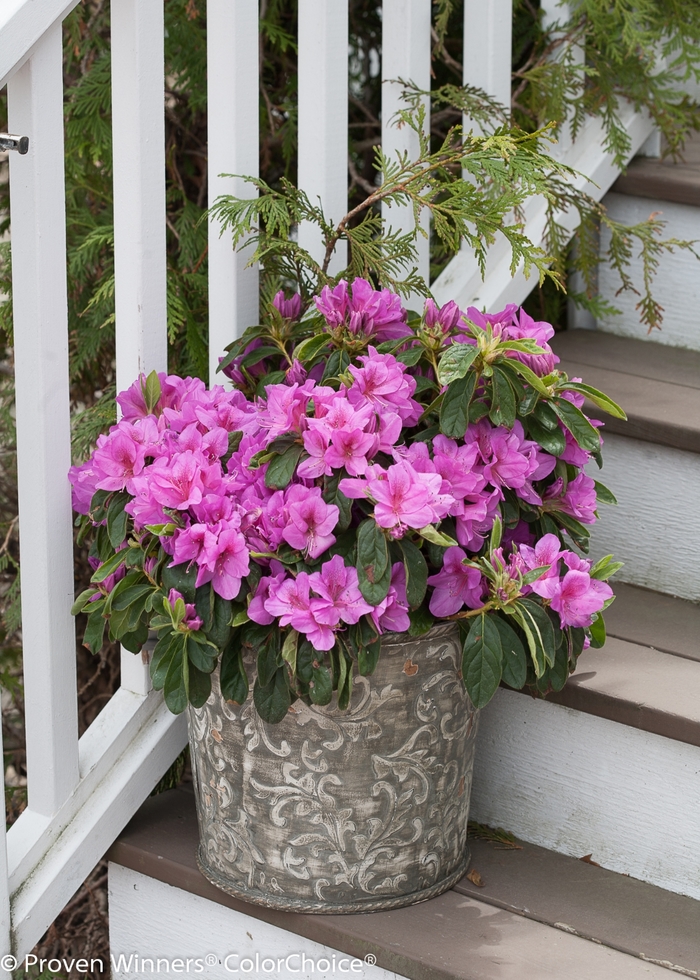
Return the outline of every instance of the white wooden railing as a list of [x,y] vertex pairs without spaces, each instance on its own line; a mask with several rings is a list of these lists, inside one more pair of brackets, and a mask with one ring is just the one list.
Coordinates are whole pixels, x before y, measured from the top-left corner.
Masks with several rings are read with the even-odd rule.
[[[30,138],[30,152],[10,159],[11,210],[27,756],[28,806],[7,834],[7,874],[0,840],[0,977],[2,953],[22,956],[33,946],[145,798],[186,741],[184,718],[173,718],[149,685],[147,667],[129,652],[122,656],[122,686],[83,736],[78,739],[74,624],[70,614],[73,589],[72,522],[67,474],[70,458],[61,24],[79,0],[2,0],[0,7],[0,83],[8,86],[10,131]],[[111,0],[112,43],[117,385],[124,389],[140,372],[166,368],[166,305],[163,0]],[[345,213],[347,200],[347,106],[348,0],[299,0],[299,182],[335,218]],[[209,202],[222,193],[250,194],[250,185],[217,176],[223,173],[258,173],[258,0],[208,0]],[[414,151],[413,133],[391,127],[400,76],[429,89],[431,0],[383,0],[383,139],[384,151]],[[258,275],[214,225],[209,236],[211,377],[223,347],[258,315]],[[504,102],[509,98],[511,0],[465,0],[465,82],[482,86]],[[493,247],[484,284],[469,252],[459,253],[433,285],[436,298],[497,308],[507,301],[522,301],[532,285],[509,272],[510,256],[504,243]],[[577,141],[562,144],[562,158],[596,182],[589,190],[601,197],[618,173],[602,147],[600,124],[592,120]],[[634,153],[650,133],[649,121],[629,110],[627,122]],[[544,206],[535,200],[526,209],[530,237],[537,240],[544,226]],[[321,246],[313,228],[298,230],[312,252]],[[413,214],[392,210],[390,223],[408,228]],[[428,250],[421,244],[420,270],[427,278]]]

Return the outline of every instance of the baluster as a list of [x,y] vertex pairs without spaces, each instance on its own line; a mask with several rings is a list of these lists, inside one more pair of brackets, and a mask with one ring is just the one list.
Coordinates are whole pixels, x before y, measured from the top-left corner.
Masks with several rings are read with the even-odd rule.
[[[348,97],[348,0],[299,0],[298,37],[298,186],[307,193],[313,206],[320,200],[326,218],[337,224],[347,212]],[[322,265],[325,253],[320,230],[315,224],[304,222],[299,229],[299,243]],[[347,266],[347,242],[338,242],[327,270],[333,275]]]
[[[12,926],[9,895],[7,845],[5,821],[2,819],[0,829],[0,980],[12,980],[12,974],[2,966],[5,956],[11,954],[12,948]],[[0,758],[4,760],[3,750],[1,712],[0,713]],[[3,764],[3,776],[1,782],[4,791],[4,761]]]
[[[210,206],[220,195],[229,194],[239,198],[257,197],[257,190],[239,177],[222,177],[220,174],[259,175],[259,110],[258,97],[259,57],[258,0],[207,0],[208,105],[208,189]],[[215,373],[225,347],[248,326],[258,322],[258,267],[245,268],[251,253],[249,248],[234,253],[230,232],[220,234],[220,223],[210,219],[208,246],[209,290],[209,349],[210,383],[221,383],[224,379]]]
[[47,817],[55,813],[70,795],[78,782],[78,748],[75,627],[70,611],[73,595],[73,551],[71,501],[67,472],[70,465],[70,444],[63,115],[62,41],[60,23],[50,28],[36,45],[31,57],[8,82],[9,130],[30,137],[27,155],[10,154],[10,165],[14,338],[22,593],[25,708],[29,808]]
[[[430,90],[431,0],[384,0],[382,31],[382,150],[385,156],[395,161],[397,154],[408,154],[409,162],[419,156],[419,138],[417,133],[408,127],[396,128],[394,116],[397,110],[407,107],[400,97],[402,89],[399,79],[413,83],[426,92]],[[406,232],[415,227],[412,205],[383,204],[382,215],[387,225]],[[418,256],[418,272],[429,284],[429,238],[419,234],[416,241]],[[421,213],[421,227],[429,233],[429,214],[425,208]],[[425,98],[426,113],[425,130],[429,131],[430,99]],[[422,307],[422,298],[412,296],[408,301],[410,306]]]
[[[511,94],[512,5],[512,0],[490,0],[486,3],[481,0],[465,0],[464,9],[463,84],[481,88],[510,112]],[[476,132],[479,128],[465,116],[464,123],[465,131],[474,126]]]
[[[125,389],[143,373],[167,370],[167,312],[165,202],[164,61],[163,0],[111,0],[111,21],[113,154],[117,391]],[[148,669],[142,658],[122,649],[121,664],[121,686],[144,695],[150,688]]]

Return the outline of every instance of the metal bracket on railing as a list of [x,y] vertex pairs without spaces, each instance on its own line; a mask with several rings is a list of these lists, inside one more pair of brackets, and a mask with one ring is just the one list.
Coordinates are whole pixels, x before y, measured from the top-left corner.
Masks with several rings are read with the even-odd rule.
[[20,155],[27,154],[29,147],[29,138],[10,134],[0,134],[0,150],[9,150],[18,151]]

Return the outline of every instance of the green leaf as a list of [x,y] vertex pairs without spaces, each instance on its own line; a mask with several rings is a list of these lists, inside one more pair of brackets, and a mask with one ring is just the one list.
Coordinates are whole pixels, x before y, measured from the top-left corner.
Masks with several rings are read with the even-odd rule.
[[324,666],[313,667],[312,675],[312,679],[309,685],[309,695],[312,702],[317,705],[321,706],[329,704],[332,698],[333,689],[332,676],[331,672],[328,667]]
[[503,654],[499,631],[488,614],[482,613],[473,619],[463,648],[462,671],[464,682],[470,698],[475,708],[482,708],[491,700],[501,680]]
[[222,655],[220,673],[220,683],[222,695],[225,700],[232,701],[238,704],[243,704],[248,697],[249,687],[248,679],[242,659],[241,647],[234,636],[227,646]]
[[491,531],[489,543],[489,552],[492,552],[500,546],[502,538],[503,525],[500,516],[495,516],[494,523]]
[[102,582],[117,570],[124,562],[126,558],[127,549],[124,549],[114,554],[97,569],[92,576],[90,581],[97,584]]
[[191,603],[195,603],[196,593],[196,588],[197,568],[193,563],[191,568],[189,563],[182,563],[173,567],[167,565],[163,568],[162,575],[162,580],[163,588],[167,595],[171,589],[174,589],[182,594],[186,602]]
[[372,674],[376,668],[380,654],[381,648],[381,640],[378,636],[373,642],[358,647],[358,667],[359,673],[363,676],[368,676]]
[[426,607],[423,605],[417,609],[409,612],[409,617],[411,624],[408,631],[408,635],[414,637],[425,635],[433,626],[435,621],[432,615]]
[[267,687],[271,682],[279,668],[282,664],[279,647],[279,630],[275,627],[268,635],[267,641],[260,645],[257,655],[257,672],[260,683],[263,687]]
[[148,623],[142,620],[137,623],[136,628],[128,632],[122,636],[121,641],[122,646],[127,650],[135,654],[139,653],[148,639],[149,631]]
[[286,671],[279,668],[267,685],[261,685],[259,677],[255,682],[253,692],[253,698],[256,709],[263,720],[271,724],[275,724],[281,721],[286,715],[291,704],[291,697],[286,678]]
[[104,632],[106,625],[106,621],[99,610],[89,615],[85,632],[83,639],[83,645],[89,649],[94,654],[99,653],[102,647],[104,639]]
[[559,420],[557,414],[548,402],[544,401],[538,402],[533,411],[533,415],[542,427],[548,431],[560,431]]
[[612,505],[616,505],[618,502],[614,494],[603,484],[597,481],[594,481],[597,499],[605,503]]
[[600,437],[597,430],[577,407],[565,399],[561,398],[550,403],[554,410],[580,447],[588,452],[594,452],[600,450]]
[[514,392],[506,373],[495,364],[493,372],[491,391],[492,395],[489,417],[495,426],[501,425],[510,428],[514,425],[516,414],[516,401]]
[[152,414],[157,405],[161,395],[161,387],[157,372],[153,369],[146,379],[144,389],[144,398],[148,414]]
[[190,662],[189,668],[188,687],[188,696],[190,703],[196,708],[202,708],[206,703],[211,693],[211,677],[210,673],[201,671]]
[[341,679],[338,686],[338,708],[345,711],[348,708],[351,698],[353,682],[353,661],[347,659],[343,651],[340,651],[341,671]]
[[182,636],[168,631],[158,640],[151,659],[150,668],[150,674],[154,689],[162,690],[167,673],[175,653],[182,648]]
[[75,616],[84,611],[90,611],[86,608],[91,604],[91,599],[93,596],[102,594],[97,589],[90,587],[82,592],[75,600],[71,608],[71,615]]
[[624,562],[615,561],[614,556],[611,554],[602,558],[592,566],[590,573],[590,577],[603,581],[607,580],[624,566]]
[[352,517],[352,500],[346,497],[338,488],[339,481],[347,475],[344,470],[336,471],[332,476],[324,478],[324,484],[323,499],[327,504],[337,506],[339,510],[339,517],[337,527],[338,531],[345,531],[350,525]]
[[183,656],[183,647],[181,643],[175,650],[166,674],[163,687],[165,703],[173,714],[180,714],[187,705],[188,697],[187,693],[188,667],[188,661]]
[[491,618],[499,633],[503,653],[502,672],[502,680],[510,687],[517,690],[522,689],[526,682],[527,676],[527,655],[522,642],[508,622],[500,616],[495,615]]
[[292,357],[303,364],[312,361],[330,342],[329,334],[324,333],[312,336],[300,342],[294,349]]
[[443,547],[449,547],[458,545],[458,542],[450,536],[439,531],[432,525],[428,525],[417,531],[424,539],[433,544]]
[[295,629],[291,629],[285,638],[282,648],[281,655],[283,660],[289,664],[290,672],[292,676],[296,675],[297,648],[298,644],[299,634]]
[[457,379],[449,385],[444,395],[440,409],[440,431],[450,438],[463,439],[469,422],[469,410],[477,379],[475,372],[470,372],[466,377]]
[[396,355],[396,360],[408,366],[415,366],[421,359],[424,353],[423,347],[416,347]]
[[425,596],[427,587],[428,568],[424,556],[418,547],[405,537],[398,542],[400,548],[403,554],[403,562],[406,578],[406,592],[409,608],[414,609],[421,605]]
[[607,413],[617,418],[627,420],[626,414],[622,408],[610,398],[602,392],[595,388],[586,384],[577,382],[567,382],[558,386],[559,390],[573,390],[582,393],[592,402]]
[[576,519],[562,512],[558,511],[553,513],[554,517],[566,530],[570,537],[574,542],[584,553],[588,552],[590,544],[590,533],[588,529]]
[[301,454],[304,450],[303,446],[295,443],[282,454],[274,456],[268,466],[265,476],[265,485],[272,489],[285,489],[291,481]]
[[522,578],[523,584],[529,585],[536,581],[540,578],[548,571],[551,566],[549,564],[544,566],[539,566],[526,573]]
[[[137,602],[140,599],[144,599],[152,593],[158,591],[151,585],[145,582],[144,584],[134,585],[122,590],[117,595],[115,589],[115,595],[110,608],[114,611],[125,610],[132,604]],[[142,607],[145,608],[145,602]]]
[[189,635],[186,641],[186,645],[188,657],[192,665],[204,673],[208,674],[212,673],[216,666],[218,659],[218,650],[211,646],[205,642],[198,642],[194,635]]
[[465,377],[475,359],[479,353],[479,349],[476,345],[466,344],[451,344],[441,357],[438,367],[438,380],[441,386],[448,385],[456,379]]
[[541,379],[528,367],[520,361],[514,358],[509,358],[508,363],[509,367],[516,372],[534,389],[539,393],[550,398],[550,391]]
[[357,568],[360,591],[368,603],[376,605],[382,601],[388,593],[390,585],[391,571],[387,539],[372,517],[360,523],[357,534]]
[[546,429],[537,419],[531,416],[527,420],[528,435],[533,439],[547,452],[554,456],[559,456],[566,450],[566,439],[564,433],[558,426],[554,429],[550,430]]
[[232,605],[230,600],[224,599],[213,590],[210,583],[196,589],[195,598],[195,606],[197,614],[203,621],[203,628],[207,637],[219,650],[223,650],[228,642],[231,635],[231,623]]
[[519,600],[512,607],[525,633],[537,678],[541,677],[547,665],[552,666],[555,658],[556,648],[554,630],[551,620],[542,606],[533,600],[524,598]]
[[128,494],[124,493],[120,493],[114,495],[107,512],[107,529],[110,542],[115,549],[120,546],[126,537],[129,516],[124,509],[130,498]]
[[589,629],[591,641],[591,647],[596,648],[603,647],[606,641],[606,628],[603,615],[599,612],[593,621]]

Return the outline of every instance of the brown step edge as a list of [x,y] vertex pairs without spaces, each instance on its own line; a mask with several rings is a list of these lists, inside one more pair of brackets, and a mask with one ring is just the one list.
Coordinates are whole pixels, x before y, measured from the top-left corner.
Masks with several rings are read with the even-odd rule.
[[559,333],[551,344],[561,359],[559,367],[571,377],[582,377],[584,382],[603,391],[622,406],[628,417],[627,421],[614,418],[587,401],[586,410],[588,414],[603,421],[606,431],[649,442],[693,452],[700,452],[700,352],[687,350],[630,338],[624,338],[594,330],[573,330]]
[[662,160],[638,157],[630,163],[625,173],[620,176],[611,187],[612,192],[628,195],[695,206],[700,206],[700,136],[694,134],[687,142],[681,157],[676,163],[670,157]]
[[[404,909],[360,915],[308,915],[274,911],[244,903],[216,889],[199,873],[195,858],[198,836],[193,794],[179,788],[148,799],[107,854],[109,861],[361,959],[372,953],[378,966],[413,980],[573,980],[667,980],[669,969],[691,977],[700,977],[700,959],[697,947],[698,928],[686,935],[685,922],[697,925],[700,904],[651,886],[566,858],[576,873],[563,873],[557,864],[558,894],[568,880],[567,901],[539,905],[530,899],[528,907],[521,907],[522,880],[509,905],[506,878],[500,875],[505,890],[486,887],[473,894],[466,879],[438,898]],[[633,909],[644,908],[643,921],[656,920],[637,944]],[[599,874],[621,880],[618,888],[589,889]],[[480,842],[474,841],[474,863],[484,875],[487,864]],[[607,903],[591,918],[589,894]],[[556,912],[551,923],[541,908]],[[619,936],[613,926],[619,918],[622,924]],[[589,942],[585,932],[593,925],[594,929]]]

